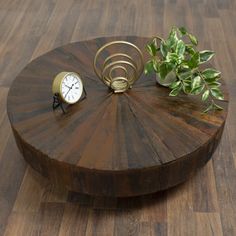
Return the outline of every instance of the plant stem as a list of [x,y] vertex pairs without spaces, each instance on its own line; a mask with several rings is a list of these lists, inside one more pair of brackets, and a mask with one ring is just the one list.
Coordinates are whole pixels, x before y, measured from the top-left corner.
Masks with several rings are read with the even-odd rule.
[[[182,85],[183,88],[184,86],[183,78],[182,80],[181,77],[179,75],[177,70],[175,70],[176,76],[178,78]],[[189,94],[188,93],[183,90],[185,94]]]
[[[201,79],[204,83],[208,91],[209,90],[210,91],[211,90],[204,78],[199,70],[196,70],[197,74],[199,75]],[[212,96],[211,92],[209,92],[210,97],[212,105],[213,104],[215,104],[215,102]]]
[[204,83],[208,90],[209,90],[209,87],[202,75],[200,71],[198,70],[196,70],[197,74],[199,75],[201,79]]

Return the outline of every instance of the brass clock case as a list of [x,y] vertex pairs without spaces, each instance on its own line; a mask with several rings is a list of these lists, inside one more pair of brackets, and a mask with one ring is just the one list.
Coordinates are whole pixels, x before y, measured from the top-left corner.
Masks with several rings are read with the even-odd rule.
[[53,81],[52,88],[52,93],[55,94],[59,94],[60,97],[62,101],[68,104],[72,104],[76,103],[80,98],[82,96],[82,92],[81,95],[77,100],[77,101],[73,102],[70,102],[66,100],[65,99],[62,93],[62,83],[65,77],[69,75],[74,75],[76,76],[79,81],[80,79],[81,85],[82,83],[82,88],[81,88],[83,92],[83,83],[81,79],[81,77],[78,73],[72,72],[60,72],[60,73],[56,75]]

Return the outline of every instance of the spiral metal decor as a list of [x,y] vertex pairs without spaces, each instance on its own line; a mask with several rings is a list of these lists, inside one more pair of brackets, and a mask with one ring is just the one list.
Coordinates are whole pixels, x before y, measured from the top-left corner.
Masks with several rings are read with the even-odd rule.
[[[133,83],[140,77],[143,71],[144,67],[143,56],[141,50],[135,45],[129,42],[125,41],[112,41],[102,46],[97,52],[94,59],[94,70],[97,76],[109,87],[116,93],[121,93],[127,90],[132,87]],[[111,54],[108,52],[116,52]]]

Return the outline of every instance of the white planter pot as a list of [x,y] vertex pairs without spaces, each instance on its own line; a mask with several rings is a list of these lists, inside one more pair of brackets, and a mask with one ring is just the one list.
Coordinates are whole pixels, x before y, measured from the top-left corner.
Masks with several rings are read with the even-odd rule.
[[158,75],[160,74],[156,74],[156,79],[157,83],[163,86],[167,87],[172,83],[175,81],[176,81],[176,76],[174,72],[170,72],[166,77],[164,80],[161,80],[160,76]]

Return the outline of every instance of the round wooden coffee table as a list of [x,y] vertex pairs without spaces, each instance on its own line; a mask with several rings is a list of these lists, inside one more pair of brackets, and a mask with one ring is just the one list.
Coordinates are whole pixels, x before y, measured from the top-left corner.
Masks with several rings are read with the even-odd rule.
[[[33,168],[55,183],[64,185],[71,190],[93,195],[101,195],[119,197],[142,195],[166,189],[187,180],[198,168],[202,166],[210,159],[220,140],[227,114],[228,100],[228,94],[224,85],[225,101],[218,102],[225,110],[202,114],[204,107],[199,98],[183,95],[176,97],[168,97],[169,90],[156,84],[155,77],[148,77],[144,75],[136,82],[131,90],[122,94],[113,94],[95,75],[93,68],[93,59],[98,48],[107,42],[120,39],[129,41],[135,44],[143,50],[149,38],[129,37],[105,37],[92,40],[73,43],[55,49],[30,62],[17,77],[10,88],[7,104],[8,114],[17,144],[25,159]],[[52,94],[51,89],[54,76],[61,71],[75,71],[81,74],[88,95],[85,100],[69,107],[65,115],[59,110],[52,111]],[[148,57],[144,52],[144,58]]]

